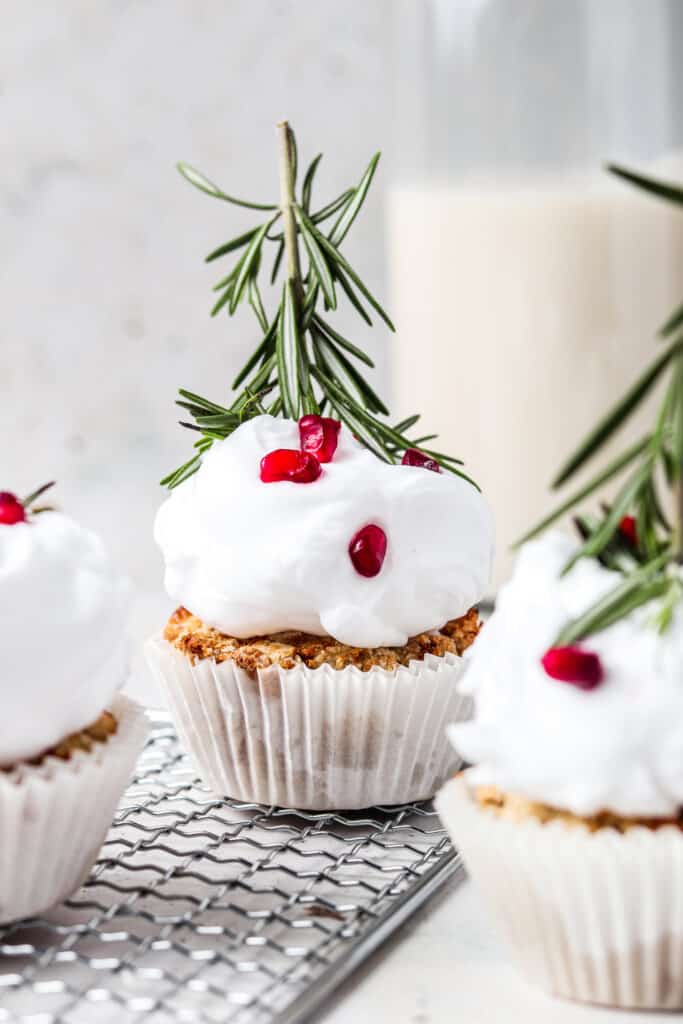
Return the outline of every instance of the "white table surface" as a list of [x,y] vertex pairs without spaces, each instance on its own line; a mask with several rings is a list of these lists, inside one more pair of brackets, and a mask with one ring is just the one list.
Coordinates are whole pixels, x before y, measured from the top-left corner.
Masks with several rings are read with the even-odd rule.
[[680,1020],[679,1014],[638,1013],[583,1006],[552,998],[526,984],[516,972],[496,936],[492,921],[475,887],[467,880],[458,885],[449,884],[406,924],[337,994],[321,1021],[325,1024],[453,1024],[460,1021],[470,1024],[505,1024],[517,1021],[533,1024],[641,1024],[646,1021]]
[[[450,1024],[461,1021],[471,1024],[495,1024],[520,1020],[528,1024],[638,1024],[667,1016],[584,1007],[548,997],[527,985],[515,971],[495,934],[495,929],[475,887],[468,880],[456,885],[454,879],[400,929],[332,998],[328,1009],[321,1019],[322,1024]],[[144,638],[159,630],[169,613],[169,604],[162,595],[137,595],[133,613],[134,669],[129,693],[148,704],[159,707],[164,701],[146,669],[142,652]],[[679,1014],[671,1014],[668,1019],[679,1020]]]

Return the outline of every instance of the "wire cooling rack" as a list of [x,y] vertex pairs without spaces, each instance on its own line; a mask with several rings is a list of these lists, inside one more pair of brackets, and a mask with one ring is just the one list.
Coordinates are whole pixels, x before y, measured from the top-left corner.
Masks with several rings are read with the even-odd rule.
[[46,916],[0,928],[0,1021],[27,1024],[168,1024],[183,1022],[247,1024],[290,1024],[308,1019],[334,989],[448,877],[462,868],[430,803],[339,814],[296,812],[216,799],[199,783],[166,715],[153,715],[153,732],[88,881],[74,896]]

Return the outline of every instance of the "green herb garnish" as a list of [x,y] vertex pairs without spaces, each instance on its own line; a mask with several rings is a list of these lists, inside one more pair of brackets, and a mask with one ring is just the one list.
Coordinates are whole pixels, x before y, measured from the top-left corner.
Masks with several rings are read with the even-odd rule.
[[[278,125],[280,148],[280,203],[262,203],[233,198],[199,172],[182,162],[177,168],[190,183],[213,198],[269,214],[265,220],[210,252],[207,263],[240,251],[233,268],[213,287],[217,295],[211,316],[226,310],[231,317],[243,302],[248,302],[262,332],[258,345],[233,382],[234,398],[225,406],[181,388],[177,404],[194,420],[181,424],[199,433],[193,458],[163,479],[162,484],[172,489],[198,470],[203,453],[218,439],[224,439],[246,419],[264,413],[296,419],[305,414],[327,412],[341,420],[369,450],[386,462],[397,463],[407,448],[417,448],[450,471],[474,483],[460,468],[461,460],[425,447],[434,435],[407,437],[420,418],[416,414],[392,427],[384,418],[390,411],[368,382],[358,364],[373,368],[369,355],[335,329],[328,318],[342,300],[347,300],[368,325],[375,314],[393,331],[389,316],[341,252],[341,246],[367,196],[381,154],[375,154],[357,185],[346,189],[333,200],[317,207],[313,202],[313,184],[323,154],[318,154],[308,167],[297,196],[297,149],[294,133],[286,121]],[[273,284],[283,275],[280,303],[272,314],[267,313],[260,288],[264,272]],[[268,248],[275,252],[269,270],[264,270]]]
[[[671,622],[676,605],[683,595],[680,567],[683,563],[683,304],[672,313],[657,333],[666,346],[624,395],[602,419],[567,460],[553,482],[553,489],[561,488],[608,443],[661,380],[666,379],[665,393],[651,431],[621,454],[518,541],[516,546],[533,538],[611,480],[624,475],[624,480],[611,506],[603,506],[600,517],[579,516],[575,519],[583,544],[562,571],[566,573],[582,558],[593,557],[623,574],[623,579],[612,591],[563,629],[554,644],[564,646],[604,629],[642,605],[659,600],[652,622],[663,632]],[[683,188],[643,176],[615,165],[608,165],[608,171],[659,198],[683,207]],[[670,490],[676,495],[676,513],[673,524],[667,517],[665,492]],[[631,537],[624,536],[623,522],[631,517],[634,527]]]

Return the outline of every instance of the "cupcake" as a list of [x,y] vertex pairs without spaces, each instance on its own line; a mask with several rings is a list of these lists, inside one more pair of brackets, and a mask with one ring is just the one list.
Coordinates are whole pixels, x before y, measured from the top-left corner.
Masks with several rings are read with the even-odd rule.
[[0,493],[0,631],[3,684],[0,741],[0,924],[38,913],[71,894],[83,882],[97,855],[147,732],[143,711],[118,693],[127,676],[128,655],[125,631],[127,592],[124,582],[114,572],[99,538],[57,511],[35,507],[34,500],[45,488],[23,502],[8,492]]
[[456,475],[431,472],[422,465],[389,465],[372,454],[337,422],[333,452],[301,481],[274,473],[270,454],[301,456],[306,424],[261,414],[244,423],[205,454],[198,472],[175,489],[159,510],[154,533],[166,561],[166,591],[180,607],[146,649],[150,665],[165,688],[179,732],[205,782],[216,793],[247,801],[311,809],[356,808],[428,798],[460,761],[444,737],[444,723],[467,716],[470,702],[457,691],[463,654],[480,628],[475,606],[488,582],[492,550],[491,515],[478,489]]
[[[669,604],[663,629],[662,606],[638,576],[628,576],[594,558],[577,558],[580,546],[564,534],[552,532],[522,547],[512,579],[501,591],[495,612],[474,644],[463,687],[475,700],[473,720],[449,726],[449,735],[458,753],[474,765],[446,784],[437,797],[437,807],[511,948],[511,953],[528,978],[558,996],[630,1008],[683,1008],[683,602]],[[611,601],[613,611],[600,628],[576,640],[566,635],[568,622],[575,633]],[[671,565],[657,584],[658,595],[681,589],[681,566]],[[641,584],[616,616],[614,598],[635,580]],[[632,519],[621,521],[621,551],[635,541]]]
[[[444,723],[467,715],[471,703],[456,689],[464,652],[479,628],[475,606],[489,582],[493,544],[492,517],[483,497],[456,457],[426,447],[434,435],[413,436],[419,414],[391,424],[388,409],[366,378],[372,359],[330,320],[343,298],[370,325],[369,308],[393,331],[392,321],[339,249],[367,197],[380,155],[375,154],[358,183],[324,205],[313,204],[313,184],[321,155],[314,157],[297,185],[298,151],[290,125],[278,124],[280,195],[273,203],[237,199],[191,166],[178,164],[181,174],[205,195],[256,210],[262,223],[213,249],[206,262],[229,257],[235,265],[216,285],[213,312],[233,314],[247,302],[258,323],[260,341],[236,377],[226,405],[181,388],[178,402],[195,442],[193,457],[161,482],[173,491],[158,513],[154,534],[166,561],[165,589],[178,607],[161,634],[147,644],[149,664],[165,689],[179,732],[205,782],[216,793],[247,801],[312,809],[349,809],[428,798],[459,761],[444,736]],[[277,307],[266,310],[261,284],[282,278]]]

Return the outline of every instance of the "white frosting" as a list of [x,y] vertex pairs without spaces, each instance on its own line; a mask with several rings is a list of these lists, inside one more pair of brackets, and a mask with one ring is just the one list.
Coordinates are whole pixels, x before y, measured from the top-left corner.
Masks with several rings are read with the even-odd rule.
[[[481,598],[489,578],[493,541],[492,517],[485,501],[472,485],[449,473],[437,474],[422,467],[387,465],[365,449],[342,427],[334,460],[323,465],[321,475],[314,483],[262,483],[259,476],[260,459],[276,448],[299,448],[298,423],[261,415],[244,423],[228,439],[214,444],[194,476],[174,490],[158,512],[154,534],[166,561],[165,584],[169,595],[215,628],[240,638],[291,629],[332,636],[351,646],[403,645],[409,637],[462,615]],[[379,525],[388,536],[387,554],[379,575],[367,579],[355,571],[347,550],[353,535],[369,522]]]
[[449,727],[449,734],[459,753],[476,766],[467,773],[473,784],[490,784],[583,816],[606,810],[625,816],[670,816],[683,806],[683,607],[679,602],[673,622],[662,636],[652,624],[653,607],[644,606],[602,632],[588,637],[582,646],[599,654],[606,679],[590,692],[548,677],[539,661],[563,626],[584,611],[623,578],[592,560],[582,559],[565,578],[558,575],[577,545],[564,534],[550,533],[521,549],[512,579],[500,592],[496,609],[472,647],[463,686],[475,697],[474,721]]
[[123,580],[115,574],[99,537],[57,512],[44,512],[24,523],[0,526],[0,764],[5,765],[34,756],[96,720],[125,680],[128,654],[125,632],[127,588]]

